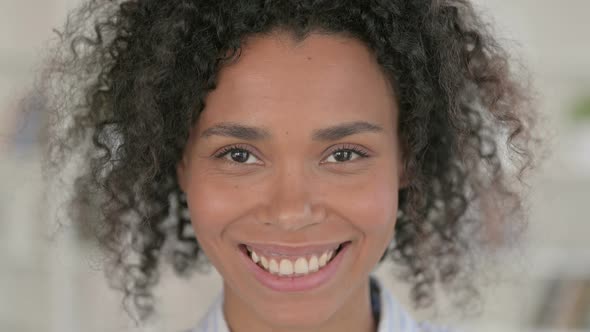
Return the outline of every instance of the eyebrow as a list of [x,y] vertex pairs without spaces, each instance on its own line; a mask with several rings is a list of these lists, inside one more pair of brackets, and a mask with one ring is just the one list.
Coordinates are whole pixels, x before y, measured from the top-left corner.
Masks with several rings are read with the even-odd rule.
[[[205,130],[200,136],[202,138],[209,138],[216,135],[218,136],[231,137],[239,139],[251,141],[265,140],[273,138],[271,132],[264,128],[251,126],[230,122],[224,122],[215,125]],[[353,122],[348,122],[320,129],[314,130],[312,134],[312,140],[317,141],[333,141],[341,139],[345,137],[366,132],[375,133],[384,131],[381,126],[365,121],[355,121]]]

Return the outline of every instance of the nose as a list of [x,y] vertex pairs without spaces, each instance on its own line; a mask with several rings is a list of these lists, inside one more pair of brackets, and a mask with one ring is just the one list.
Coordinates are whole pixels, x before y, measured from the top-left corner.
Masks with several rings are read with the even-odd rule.
[[273,177],[270,203],[270,219],[267,223],[275,225],[286,231],[297,231],[315,224],[319,223],[323,215],[318,206],[312,201],[313,193],[313,187],[309,173],[305,171],[304,167],[296,167],[292,165],[283,167],[276,172]]

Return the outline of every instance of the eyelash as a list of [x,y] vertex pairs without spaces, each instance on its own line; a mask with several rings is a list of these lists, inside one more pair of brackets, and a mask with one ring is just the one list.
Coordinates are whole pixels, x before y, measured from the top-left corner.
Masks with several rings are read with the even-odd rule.
[[[255,154],[252,150],[245,146],[241,145],[232,145],[225,147],[213,156],[214,157],[230,164],[235,165],[247,165],[249,164],[235,162],[224,158],[229,152],[236,150],[244,151],[250,154]],[[369,154],[367,150],[350,144],[346,144],[333,149],[329,153],[330,156],[336,152],[343,151],[351,151],[359,155],[359,158],[368,158]],[[346,162],[339,162],[336,164],[341,164]]]

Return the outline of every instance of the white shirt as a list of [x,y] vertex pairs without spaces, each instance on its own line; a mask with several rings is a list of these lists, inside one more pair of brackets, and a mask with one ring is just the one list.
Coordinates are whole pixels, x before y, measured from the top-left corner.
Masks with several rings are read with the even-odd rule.
[[[381,312],[377,332],[454,332],[447,327],[435,326],[425,322],[419,322],[413,319],[395,300],[390,290],[381,286],[380,282],[375,278],[380,290],[380,296]],[[223,289],[210,306],[206,314],[202,317],[197,326],[185,332],[230,332],[227,324],[225,320],[222,308],[223,302]]]

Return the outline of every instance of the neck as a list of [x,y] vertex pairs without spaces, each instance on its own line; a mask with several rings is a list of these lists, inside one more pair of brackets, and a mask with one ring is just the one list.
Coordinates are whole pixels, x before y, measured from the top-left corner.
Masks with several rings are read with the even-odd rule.
[[267,319],[262,318],[248,303],[244,302],[232,292],[228,285],[224,284],[224,299],[223,310],[226,321],[231,332],[246,332],[250,331],[269,332],[337,332],[346,331],[375,332],[377,324],[373,318],[370,297],[370,289],[368,277],[366,281],[351,294],[351,295],[334,313],[320,324],[316,326],[284,327],[274,325]]

